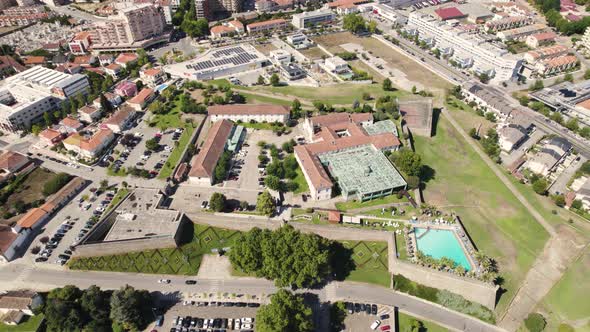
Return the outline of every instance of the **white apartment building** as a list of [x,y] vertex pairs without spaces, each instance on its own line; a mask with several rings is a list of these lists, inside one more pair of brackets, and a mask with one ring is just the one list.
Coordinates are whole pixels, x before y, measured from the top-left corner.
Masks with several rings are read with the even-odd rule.
[[122,47],[137,48],[144,46],[146,42],[162,36],[165,26],[165,19],[164,14],[161,8],[151,4],[134,4],[118,10],[117,15],[110,16],[107,20],[95,22],[91,33],[91,38],[94,49],[114,49]]
[[341,58],[337,56],[336,56],[331,57],[326,59],[324,64],[326,68],[332,72],[337,74],[347,72],[350,70],[348,63]]
[[14,132],[29,129],[33,123],[40,121],[44,113],[57,109],[64,99],[82,93],[87,93],[89,86],[87,78],[81,74],[70,75],[42,67],[37,66],[6,79],[4,86],[0,88],[0,128],[7,131]]
[[273,63],[280,66],[281,65],[287,65],[291,63],[292,61],[292,55],[288,52],[287,51],[282,49],[277,49],[279,50],[274,50],[269,52],[269,57]]
[[292,25],[298,29],[302,29],[321,24],[328,23],[334,20],[336,16],[330,9],[325,8],[314,11],[308,12],[304,12],[292,15]]
[[581,37],[581,42],[584,47],[588,50],[590,50],[590,27],[586,28],[585,32],[582,38]]
[[415,29],[418,33],[420,37],[425,39],[429,38],[433,40],[434,46],[439,49],[444,50],[446,54],[451,54],[450,58],[457,62],[466,64],[473,71],[480,74],[485,72],[492,78],[490,84],[496,84],[510,80],[516,77],[522,65],[522,60],[515,57],[506,50],[502,49],[491,44],[487,41],[474,34],[455,28],[445,23],[437,20],[432,16],[422,13],[414,12],[409,15],[408,24],[408,29]]

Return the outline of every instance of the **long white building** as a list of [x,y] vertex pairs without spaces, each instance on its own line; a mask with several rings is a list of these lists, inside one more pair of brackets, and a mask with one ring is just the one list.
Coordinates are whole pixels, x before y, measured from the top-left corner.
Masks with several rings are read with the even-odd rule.
[[485,73],[492,77],[490,83],[497,84],[515,78],[522,65],[522,60],[516,58],[506,50],[497,47],[475,34],[464,31],[453,27],[444,22],[442,22],[427,14],[416,12],[409,14],[408,23],[408,29],[413,29],[417,31],[421,40],[427,40],[434,47],[440,49],[443,54],[450,54],[450,58],[459,63],[464,64],[478,74]]
[[12,132],[29,129],[33,123],[41,120],[44,113],[57,109],[63,100],[81,93],[86,94],[90,88],[86,76],[78,74],[70,75],[43,67],[36,66],[5,80],[0,88],[0,128]]

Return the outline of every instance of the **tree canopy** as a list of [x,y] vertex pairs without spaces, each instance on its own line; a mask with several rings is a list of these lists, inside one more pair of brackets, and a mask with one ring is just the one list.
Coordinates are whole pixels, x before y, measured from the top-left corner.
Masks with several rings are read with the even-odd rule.
[[264,191],[262,194],[258,195],[257,199],[256,208],[257,211],[265,215],[270,216],[274,213],[275,207],[275,203],[274,199],[271,194],[267,191]]
[[358,33],[366,30],[367,29],[366,24],[364,19],[361,15],[357,14],[349,14],[343,17],[343,28],[353,33]]
[[330,241],[315,234],[307,234],[299,232],[291,226],[285,226],[275,231],[263,230],[256,228],[241,234],[229,254],[230,261],[235,268],[248,273],[253,273],[258,276],[274,280],[276,285],[280,287],[310,287],[316,285],[331,274],[330,255]]
[[301,295],[295,295],[286,290],[282,289],[271,296],[271,303],[267,305],[262,306],[257,313],[256,317],[257,325],[257,331],[266,332],[273,332],[277,331],[288,332],[308,332],[313,330],[312,313],[312,309],[305,304]]
[[403,172],[407,175],[412,176],[420,176],[422,168],[422,163],[421,156],[410,149],[403,148],[398,151],[394,153],[390,156],[390,160]]
[[120,325],[126,330],[141,330],[147,325],[150,313],[152,300],[148,291],[144,290],[136,290],[127,284],[125,287],[113,292],[110,300],[111,304],[110,318],[116,323]]
[[211,209],[212,210],[216,212],[221,212],[225,210],[226,204],[226,196],[220,193],[216,192],[211,195],[209,204]]

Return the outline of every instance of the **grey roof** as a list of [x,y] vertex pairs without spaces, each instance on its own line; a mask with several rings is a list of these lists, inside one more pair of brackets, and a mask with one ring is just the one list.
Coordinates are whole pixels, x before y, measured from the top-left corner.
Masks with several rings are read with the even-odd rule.
[[505,127],[500,130],[500,135],[506,140],[514,144],[518,143],[521,140],[527,135],[527,132],[522,126],[512,124],[506,127]]
[[472,84],[467,90],[474,95],[478,97],[497,110],[501,113],[507,116],[515,109],[512,105],[508,103],[502,93],[494,88],[488,86],[484,86],[479,84]]

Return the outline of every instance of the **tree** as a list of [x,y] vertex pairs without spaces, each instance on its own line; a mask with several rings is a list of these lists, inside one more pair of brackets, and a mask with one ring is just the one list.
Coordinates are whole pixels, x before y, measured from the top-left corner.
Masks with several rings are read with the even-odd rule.
[[566,122],[565,126],[570,130],[574,131],[578,131],[579,129],[579,123],[577,118],[571,118]]
[[80,298],[80,303],[82,310],[88,314],[92,320],[92,329],[86,329],[94,331],[107,331],[110,327],[112,323],[109,317],[110,311],[110,299],[107,292],[103,292],[98,286],[93,285],[86,289]]
[[277,331],[290,332],[309,332],[313,330],[312,314],[312,310],[305,304],[301,295],[295,295],[281,288],[278,292],[272,295],[270,304],[262,306],[257,313],[256,317],[257,327],[257,331],[264,332],[273,332]]
[[564,195],[554,195],[552,198],[555,204],[559,207],[564,207],[565,205],[565,199]]
[[71,176],[66,173],[58,173],[43,185],[43,188],[42,192],[44,196],[48,196],[54,193],[55,193],[70,181],[71,177]]
[[277,176],[269,175],[264,179],[265,184],[269,189],[278,191],[281,190],[281,180]]
[[265,83],[264,77],[261,75],[259,75],[257,80],[257,84],[260,85],[264,85]]
[[546,321],[544,317],[539,313],[530,313],[525,320],[525,327],[531,332],[540,332],[544,330],[546,325]]
[[258,195],[257,199],[256,208],[257,211],[265,215],[270,216],[274,213],[275,207],[275,201],[271,194],[267,191],[264,191],[262,194]]
[[273,73],[270,78],[270,84],[275,87],[280,85],[280,81],[279,76],[275,73]]
[[159,143],[157,139],[153,138],[152,138],[145,141],[145,146],[148,150],[153,151],[157,150],[159,147]]
[[249,203],[246,201],[240,201],[240,208],[244,210],[248,210],[249,206]]
[[300,101],[298,99],[294,99],[291,106],[291,110],[290,115],[292,119],[297,119],[301,117],[301,110],[302,110]]
[[119,290],[114,291],[111,297],[111,308],[110,317],[114,323],[119,323],[125,330],[143,330],[148,323],[148,319],[152,305],[152,299],[148,291],[144,290],[136,290],[132,287],[127,285]]
[[573,73],[566,73],[563,78],[564,81],[573,82],[574,82],[574,78],[572,74]]
[[477,130],[475,128],[471,128],[469,131],[469,136],[473,138],[474,139],[478,139]]
[[403,172],[408,175],[418,176],[421,174],[422,166],[421,156],[409,149],[403,148],[390,156],[390,160]]
[[40,135],[38,134],[44,129],[38,124],[33,124],[31,127],[31,133],[36,136]]
[[547,188],[548,184],[546,180],[544,178],[540,178],[538,179],[532,183],[533,190],[538,194],[541,195],[545,195],[546,193]]
[[369,32],[374,33],[378,32],[377,25],[378,24],[374,21],[373,20],[369,21],[369,22],[367,26],[368,31],[369,29]]
[[382,84],[382,87],[384,91],[391,91],[392,89],[392,82],[389,78],[385,78]]
[[327,109],[326,108],[325,104],[319,101],[315,101],[314,100],[313,105],[317,110],[319,112],[323,112]]
[[590,69],[586,69],[586,72],[585,70],[583,78],[586,80],[590,79]]
[[353,33],[358,33],[366,30],[366,24],[364,19],[361,15],[355,14],[347,14],[343,19],[343,28]]
[[212,194],[212,195],[209,202],[210,209],[216,212],[221,212],[225,210],[226,204],[226,196],[220,193],[216,192]]

